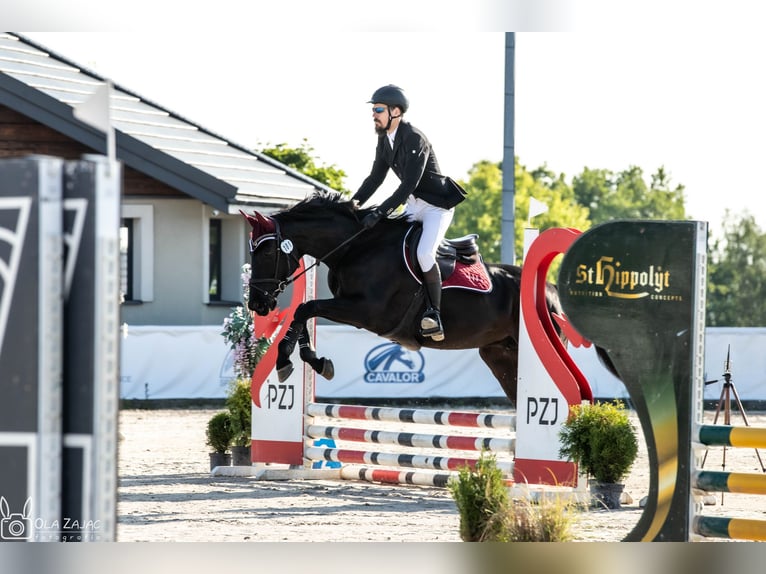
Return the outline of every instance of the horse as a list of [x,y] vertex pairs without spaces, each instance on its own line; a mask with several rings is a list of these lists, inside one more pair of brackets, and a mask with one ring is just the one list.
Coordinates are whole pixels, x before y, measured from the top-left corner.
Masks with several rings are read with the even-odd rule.
[[[298,342],[301,359],[329,381],[335,375],[331,359],[317,356],[306,327],[307,320],[317,317],[367,330],[408,348],[461,349],[476,348],[510,401],[516,404],[521,268],[516,265],[480,262],[490,283],[483,291],[458,288],[443,288],[441,312],[446,337],[439,342],[419,333],[420,316],[425,308],[424,290],[416,274],[411,273],[403,254],[412,224],[402,217],[386,218],[370,229],[365,229],[360,222],[372,208],[363,208],[338,193],[322,191],[315,193],[288,209],[266,216],[256,212],[252,216],[242,212],[252,227],[250,238],[251,266],[248,303],[250,309],[263,317],[275,308],[278,296],[296,276],[301,257],[309,255],[329,268],[328,281],[333,298],[307,301],[297,307],[288,330],[279,344],[276,365],[279,380],[284,382],[294,368],[289,358]],[[556,287],[549,282],[545,288],[546,306],[550,314],[562,314]],[[451,242],[450,251],[458,251],[477,236],[470,236]],[[566,337],[554,320],[557,335],[566,343]]]

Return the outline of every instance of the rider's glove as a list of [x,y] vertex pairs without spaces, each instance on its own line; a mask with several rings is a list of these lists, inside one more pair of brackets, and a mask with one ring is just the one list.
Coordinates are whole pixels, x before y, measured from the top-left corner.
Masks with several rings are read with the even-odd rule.
[[382,217],[382,212],[376,209],[368,214],[363,218],[361,223],[365,229],[370,229],[379,222]]

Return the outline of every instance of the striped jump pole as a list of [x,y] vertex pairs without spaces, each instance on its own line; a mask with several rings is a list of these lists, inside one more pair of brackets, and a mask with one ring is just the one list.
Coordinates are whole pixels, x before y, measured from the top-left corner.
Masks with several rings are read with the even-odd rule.
[[[690,501],[691,533],[703,538],[718,538],[738,540],[766,541],[766,520],[746,519],[742,518],[698,515],[693,514],[694,504]],[[696,468],[692,474],[692,487],[699,491],[759,495],[766,495],[766,475],[762,474],[703,470]],[[741,448],[766,448],[766,428],[761,428],[748,426],[742,427],[726,425],[698,425],[698,444],[709,446],[717,446]]]
[[515,430],[516,424],[516,415],[465,412],[444,410],[413,409],[316,403],[312,403],[307,406],[307,414],[311,416],[321,416],[340,419],[367,420],[452,426],[465,427]]
[[[315,447],[309,446],[304,451],[304,456],[308,459],[314,461],[325,461],[356,464],[367,464],[437,470],[459,471],[463,467],[475,468],[478,461],[470,458],[381,452],[345,449]],[[504,474],[509,475],[513,473],[513,462],[496,461],[496,465]]]
[[766,541],[766,521],[760,520],[725,517],[705,516],[695,516],[692,524],[694,532],[703,537],[712,538],[721,538],[737,540]]
[[346,465],[341,468],[340,474],[341,478],[347,480],[356,480],[392,484],[406,484],[423,486],[442,487],[447,487],[450,479],[453,475],[452,473],[429,473],[410,470],[395,470],[353,466],[355,465]]
[[447,449],[474,451],[502,452],[512,454],[515,449],[515,438],[482,437],[439,435],[384,431],[356,428],[315,425],[309,425],[306,432],[308,437],[320,439],[324,438],[356,442],[363,442],[398,445],[407,447]]
[[[329,439],[348,442],[382,444],[405,448],[434,449],[446,454],[411,454],[404,452],[382,452],[336,448],[321,448],[308,442],[304,448],[304,456],[307,461],[341,463],[341,478],[377,482],[439,486],[447,486],[449,479],[464,467],[475,469],[478,462],[476,457],[458,456],[457,451],[469,452],[488,451],[511,458],[515,449],[514,433],[516,420],[514,415],[445,410],[417,409],[317,403],[310,403],[306,405],[307,424],[305,429],[306,439]],[[363,421],[399,423],[416,430],[424,426],[489,429],[509,432],[507,437],[467,436],[379,430],[339,426],[346,421]],[[511,477],[515,466],[512,460],[495,461],[503,473]],[[334,424],[324,425],[315,423],[315,417],[331,419]]]
[[740,427],[725,425],[701,425],[699,429],[699,442],[704,445],[709,446],[722,446],[737,447],[760,448],[766,448],[766,428],[748,427]]

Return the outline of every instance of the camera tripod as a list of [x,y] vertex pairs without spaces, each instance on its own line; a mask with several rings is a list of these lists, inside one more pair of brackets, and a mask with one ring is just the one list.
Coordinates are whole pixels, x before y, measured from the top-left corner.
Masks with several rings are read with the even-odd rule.
[[[719,416],[723,408],[724,416],[723,424],[727,426],[731,426],[731,399],[733,395],[737,407],[744,422],[745,426],[750,426],[747,416],[733,381],[731,373],[730,344],[727,352],[727,356],[724,364],[723,385],[716,409],[713,421],[714,425],[718,423]],[[762,471],[766,473],[766,467],[763,462],[759,451],[756,447],[754,450]],[[722,458],[722,470],[726,470],[726,451],[727,447],[724,444]],[[704,467],[708,454],[709,448],[706,448],[701,463],[700,468]],[[715,384],[719,379],[709,381],[705,381],[705,385]],[[723,504],[724,493],[722,491],[721,498],[721,503]]]

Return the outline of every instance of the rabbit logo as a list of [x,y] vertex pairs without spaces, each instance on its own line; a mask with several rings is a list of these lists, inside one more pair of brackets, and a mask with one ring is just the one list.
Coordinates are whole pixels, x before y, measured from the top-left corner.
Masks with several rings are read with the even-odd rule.
[[10,541],[19,541],[31,539],[32,534],[31,521],[30,517],[32,502],[31,498],[28,498],[24,506],[22,513],[11,513],[9,505],[4,496],[0,498],[0,539]]

